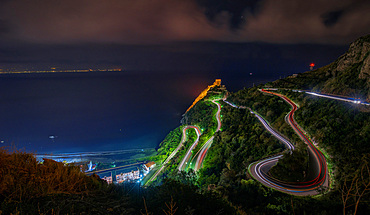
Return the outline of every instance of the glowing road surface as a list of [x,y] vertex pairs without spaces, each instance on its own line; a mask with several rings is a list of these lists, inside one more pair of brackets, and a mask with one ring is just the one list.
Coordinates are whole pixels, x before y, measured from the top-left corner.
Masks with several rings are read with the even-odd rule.
[[295,149],[294,145],[287,140],[281,135],[272,128],[270,126],[260,115],[255,112],[251,110],[250,111],[251,113],[255,115],[267,130],[274,136],[286,145],[290,151]]
[[[294,145],[291,143],[280,134],[273,129],[259,114],[253,111],[249,108],[248,108],[250,111],[250,113],[254,114],[267,130],[274,136],[287,146],[287,147],[290,151],[293,150],[294,150]],[[223,101],[231,106],[235,108],[241,109],[245,109],[248,107],[242,106],[238,106],[234,104],[233,104],[225,99]]]
[[[179,166],[178,168],[180,172],[181,171],[186,170],[187,166],[188,166],[196,171],[200,169],[207,154],[207,153],[213,142],[214,136],[212,136],[201,148],[193,157],[192,155],[192,150],[195,148],[196,144],[194,143],[189,149]],[[221,105],[215,101],[218,101],[216,100],[212,100],[213,103],[216,104],[218,109],[215,115],[218,124],[215,132],[219,131],[221,128],[221,117],[220,119]],[[189,163],[190,158],[191,160]],[[193,158],[191,159],[192,156]]]
[[[195,171],[198,171],[202,166],[204,160],[207,154],[207,153],[213,142],[214,136],[212,136],[202,147],[194,157],[194,160],[196,157],[196,162],[194,168]],[[218,110],[215,115],[218,124],[217,128],[215,132],[221,131],[220,130],[222,125],[221,122],[220,114],[221,110],[221,105],[214,100],[212,102],[217,105]]]
[[327,166],[325,158],[321,152],[315,147],[310,139],[305,135],[303,131],[295,121],[294,118],[294,113],[298,108],[296,104],[289,99],[283,95],[265,90],[262,89],[261,91],[267,93],[278,96],[284,100],[292,106],[292,110],[287,114],[286,120],[303,141],[308,145],[310,156],[313,156],[315,166],[311,166],[315,173],[307,181],[301,182],[284,182],[274,178],[268,174],[269,169],[283,156],[281,155],[263,160],[254,163],[249,166],[249,170],[254,178],[265,185],[281,191],[295,195],[313,195],[318,193],[317,189],[323,186],[328,186],[328,175]]
[[323,94],[312,92],[306,92],[306,93],[311,95],[316,96],[332,99],[348,102],[354,103],[355,104],[370,105],[370,104],[365,102],[358,99],[352,98],[346,98],[338,96]]
[[[199,128],[195,126],[188,126],[194,128],[195,128],[197,135],[197,139],[195,141],[188,150],[185,156],[181,162],[178,168],[180,172],[181,171],[184,170],[186,166],[187,162],[188,163],[192,153],[192,151],[196,146],[198,144],[200,135],[201,133]],[[186,138],[186,133],[183,133],[183,137],[185,135]]]
[[156,172],[148,181],[149,182],[154,181],[155,179],[165,167],[166,165],[174,156],[183,145],[183,144],[186,140],[186,130],[191,129],[195,129],[197,135],[197,139],[196,140],[192,146],[192,147],[196,147],[193,145],[196,145],[198,143],[200,134],[201,134],[200,129],[196,126],[185,126],[182,131],[182,138],[178,146],[167,158],[161,165],[161,166]]
[[[266,186],[279,190],[283,192],[295,195],[313,195],[318,193],[317,189],[323,186],[328,186],[328,178],[327,167],[325,158],[319,150],[314,146],[312,142],[304,133],[294,119],[294,112],[298,109],[297,105],[285,96],[265,90],[260,90],[263,92],[272,94],[278,96],[283,99],[292,106],[292,110],[286,115],[286,120],[289,124],[299,136],[308,146],[310,154],[315,160],[314,170],[316,175],[312,176],[309,180],[302,182],[284,182],[272,177],[268,172],[278,161],[283,155],[274,156],[254,163],[249,166],[249,171],[254,178]],[[294,150],[294,146],[277,132],[269,126],[269,125],[261,116],[249,109],[251,113],[255,115],[267,130],[287,146],[289,150]],[[226,103],[235,108],[240,108],[245,109],[246,107],[235,105],[225,100]]]

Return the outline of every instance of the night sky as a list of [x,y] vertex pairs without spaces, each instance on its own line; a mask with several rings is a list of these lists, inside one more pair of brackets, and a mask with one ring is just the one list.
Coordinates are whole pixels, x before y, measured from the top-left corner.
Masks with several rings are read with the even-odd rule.
[[[318,67],[326,65],[344,53],[352,41],[359,37],[370,33],[370,0],[349,1],[327,0],[296,1],[280,0],[129,0],[67,0],[61,1],[39,0],[32,1],[20,0],[0,0],[0,67],[3,71],[26,70],[75,69],[121,68],[125,70],[119,74],[4,75],[0,77],[0,141],[4,141],[0,146],[12,143],[31,151],[62,152],[71,151],[108,150],[132,148],[156,147],[168,131],[178,126],[182,114],[201,90],[220,77],[229,90],[233,91],[296,73],[307,71],[311,62],[315,62]],[[49,140],[49,135],[56,135],[59,139]]]
[[[289,45],[305,44],[335,46],[346,46],[356,38],[370,33],[370,2],[366,0],[313,0],[309,1],[301,0],[292,1],[282,0],[143,0],[136,1],[122,0],[69,0],[59,1],[39,0],[35,1],[17,0],[5,0],[0,2],[0,69],[47,69],[52,66],[61,68],[112,67],[122,67],[127,70],[169,70],[181,68],[196,61],[192,69],[215,69],[207,67],[215,57],[223,57],[230,54],[235,58],[240,54],[240,58],[265,58],[275,53],[260,53],[259,44]],[[238,49],[234,47],[245,44],[253,44],[255,49]],[[302,56],[308,61],[315,60],[313,56]],[[306,48],[298,47],[297,52]],[[277,47],[269,47],[274,52]],[[200,57],[204,59],[198,63]],[[163,63],[168,61],[170,65]]]

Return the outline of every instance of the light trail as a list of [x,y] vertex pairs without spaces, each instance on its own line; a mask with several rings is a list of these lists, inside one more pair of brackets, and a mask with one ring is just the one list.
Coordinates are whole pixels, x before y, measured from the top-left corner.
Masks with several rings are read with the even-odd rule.
[[[208,151],[212,144],[213,143],[214,135],[202,146],[202,147],[194,157],[191,163],[193,163],[193,160],[196,160],[195,165],[193,169],[196,171],[198,171],[202,166],[205,158],[208,152]],[[218,109],[215,115],[218,125],[217,126],[215,133],[221,130],[222,125],[221,120],[221,105],[217,102],[215,102],[221,99],[216,99],[218,100],[212,100],[212,103],[216,104]]]
[[191,129],[195,129],[197,136],[197,138],[193,145],[197,143],[199,141],[199,137],[201,133],[199,128],[196,126],[185,126],[182,131],[182,138],[177,148],[173,151],[161,165],[161,166],[156,172],[147,182],[151,182],[155,180],[156,178],[165,167],[168,162],[176,155],[178,151],[183,145],[183,144],[186,140],[186,130]]
[[251,110],[250,110],[252,114],[254,114],[267,130],[274,136],[286,145],[290,151],[291,151],[295,149],[294,145],[283,137],[278,133],[271,127],[270,126],[259,114]]
[[341,101],[348,102],[356,104],[367,105],[368,105],[369,107],[370,103],[365,102],[360,100],[360,99],[337,95],[331,94],[332,95],[313,92],[306,90],[293,89],[283,88],[265,88],[265,90],[273,91],[282,90],[289,90],[295,92],[304,92],[307,94],[320,97],[332,99]]
[[358,99],[352,98],[345,98],[337,96],[323,94],[312,92],[306,92],[307,94],[315,96],[327,98],[332,99],[348,102],[356,104],[369,105],[370,105],[370,104],[362,101]]
[[[248,108],[250,111],[250,113],[254,114],[254,115],[263,125],[270,133],[282,142],[287,146],[289,150],[294,150],[295,148],[293,144],[291,143],[280,134],[273,129],[257,112],[253,111],[249,108]],[[242,106],[238,106],[234,104],[233,104],[225,99],[223,101],[231,106],[235,108],[241,109],[245,109],[248,107]]]
[[[203,163],[205,157],[208,151],[208,150],[211,146],[213,142],[214,136],[212,136],[202,147],[197,154],[197,155],[194,156],[194,158],[197,158],[196,161],[194,169],[196,171],[198,171],[201,167]],[[191,164],[193,162],[192,160]]]
[[[181,171],[185,169],[186,165],[189,160],[192,153],[192,151],[196,146],[198,144],[201,133],[199,128],[194,126],[188,126],[191,127],[195,128],[195,130],[197,134],[197,138],[196,140],[191,146],[188,150],[180,164],[178,168],[179,171]],[[185,132],[184,134],[186,135]],[[185,164],[185,168],[184,166]]]
[[[299,136],[308,146],[310,152],[314,157],[316,164],[316,170],[317,174],[312,180],[301,182],[283,182],[274,178],[267,174],[269,169],[278,162],[279,157],[278,156],[260,161],[254,163],[249,166],[249,170],[250,170],[253,177],[265,185],[276,189],[284,192],[296,195],[308,195],[317,194],[316,189],[324,185],[327,181],[327,169],[325,157],[323,155],[312,143],[309,138],[305,135],[303,131],[294,120],[294,113],[298,108],[296,104],[286,97],[280,94],[279,94],[265,90],[260,91],[278,96],[284,100],[292,106],[292,110],[287,114],[287,120],[290,125]],[[267,170],[268,171],[263,171],[263,169]]]
[[[267,186],[281,191],[287,193],[295,195],[310,195],[317,194],[316,189],[324,185],[328,182],[327,175],[327,169],[325,157],[323,155],[313,144],[311,140],[305,135],[303,131],[295,121],[294,118],[294,113],[298,108],[296,104],[286,97],[282,95],[262,89],[261,91],[267,93],[272,94],[278,96],[284,100],[292,106],[292,110],[286,115],[286,120],[293,129],[306,144],[307,144],[311,154],[314,156],[318,170],[315,178],[309,181],[299,182],[284,182],[274,178],[270,175],[268,173],[272,166],[274,166],[283,155],[279,155],[252,163],[248,168],[252,176],[257,180],[263,184]],[[252,114],[254,114],[268,131],[286,145],[290,151],[294,150],[294,146],[277,132],[272,128],[269,125],[260,115],[254,112],[249,108],[248,108]],[[229,102],[224,99],[225,103],[226,103],[235,108],[240,108],[245,109],[246,107],[236,105]]]

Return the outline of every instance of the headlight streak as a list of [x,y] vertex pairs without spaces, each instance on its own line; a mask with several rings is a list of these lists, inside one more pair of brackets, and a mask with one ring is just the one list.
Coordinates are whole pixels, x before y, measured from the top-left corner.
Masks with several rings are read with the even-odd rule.
[[[272,94],[278,96],[284,100],[292,106],[292,110],[285,116],[285,119],[293,129],[308,146],[309,149],[313,155],[318,165],[319,170],[317,176],[313,179],[309,181],[299,182],[284,182],[273,178],[263,171],[262,168],[264,167],[268,168],[278,162],[278,161],[283,155],[274,156],[274,157],[255,162],[248,167],[251,172],[252,176],[257,180],[269,187],[288,193],[298,195],[308,195],[317,194],[316,189],[323,185],[326,181],[327,172],[326,161],[323,155],[317,149],[310,139],[305,135],[305,133],[294,120],[294,113],[298,108],[296,104],[286,97],[282,95],[262,89],[261,91],[267,93]],[[268,131],[286,145],[290,151],[294,150],[294,146],[287,140],[280,135],[273,129],[269,125],[262,117],[253,111],[249,108],[251,114],[254,114]],[[241,108],[245,109],[246,107],[237,106],[229,102],[224,99],[224,102],[235,108]]]
[[[156,178],[165,167],[169,160],[171,160],[178,151],[183,145],[183,144],[186,140],[186,130],[189,129],[195,129],[197,135],[197,139],[196,140],[192,146],[192,147],[196,147],[194,145],[196,145],[199,140],[199,138],[201,134],[200,129],[196,126],[185,126],[182,131],[183,135],[182,134],[182,138],[178,146],[167,158],[161,165],[161,166],[156,172],[148,181],[149,182],[154,181]],[[183,165],[185,161],[183,159],[182,165]],[[179,171],[181,166],[181,164],[179,167]],[[190,152],[192,151],[189,148]],[[188,152],[189,154],[189,151]]]

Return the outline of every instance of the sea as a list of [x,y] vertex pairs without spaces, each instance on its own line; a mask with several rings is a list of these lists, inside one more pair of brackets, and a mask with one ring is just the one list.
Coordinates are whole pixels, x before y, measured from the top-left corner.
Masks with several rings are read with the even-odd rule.
[[55,73],[0,75],[0,145],[23,151],[37,153],[51,153],[55,154],[66,153],[75,153],[120,150],[133,150],[147,148],[157,148],[168,132],[179,126],[182,116],[198,94],[216,79],[220,78],[229,90],[234,91],[260,83],[277,79],[279,75],[252,73],[248,72],[235,76],[230,76],[208,72],[200,73],[152,72],[129,71],[113,72],[97,72],[84,73]]

